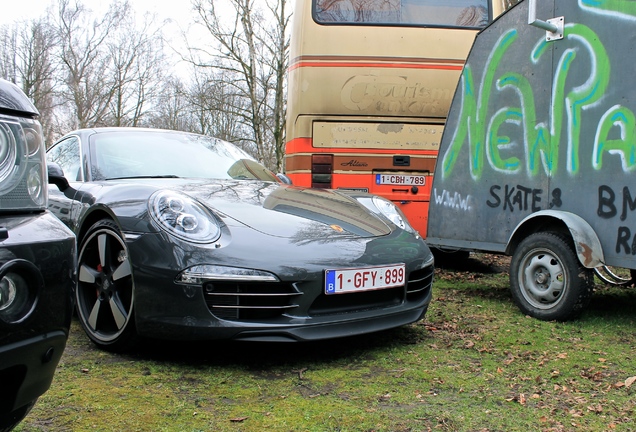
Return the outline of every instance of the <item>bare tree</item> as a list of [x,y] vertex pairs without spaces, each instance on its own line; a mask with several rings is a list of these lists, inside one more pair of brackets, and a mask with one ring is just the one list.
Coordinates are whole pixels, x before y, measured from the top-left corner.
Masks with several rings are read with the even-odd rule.
[[194,132],[211,135],[238,144],[255,155],[255,147],[244,143],[244,137],[250,135],[244,131],[245,127],[242,122],[236,122],[236,110],[247,110],[245,99],[237,95],[232,84],[227,83],[224,79],[227,74],[217,71],[198,68],[194,70],[192,82],[188,93],[194,122],[192,126]]
[[18,66],[17,55],[18,51],[17,42],[17,25],[4,25],[0,27],[0,78],[10,81],[17,85],[18,82]]
[[105,50],[107,40],[110,33],[115,31],[119,22],[129,13],[130,8],[127,2],[120,3],[116,1],[111,4],[107,12],[100,19],[92,19],[85,6],[77,2],[71,3],[71,0],[60,0],[57,27],[60,43],[60,59],[65,87],[64,97],[75,117],[77,128],[105,125],[108,109],[115,93],[112,75],[112,65],[111,58]]
[[[282,159],[284,139],[284,80],[287,63],[287,51],[288,43],[287,26],[289,17],[285,13],[284,0],[278,0],[275,6],[266,9],[276,15],[276,31],[271,31],[267,26],[272,23],[264,18],[261,10],[256,7],[255,0],[227,0],[228,5],[234,10],[233,20],[219,13],[216,8],[216,0],[194,0],[193,4],[199,20],[216,43],[213,51],[200,47],[191,47],[189,60],[198,67],[212,68],[221,72],[222,80],[231,87],[237,98],[229,98],[234,101],[246,101],[227,107],[250,132],[250,136],[243,137],[254,143],[257,157],[273,169],[278,170],[282,167]],[[283,53],[277,53],[282,49]]]
[[19,22],[10,27],[6,26],[0,37],[0,43],[3,48],[0,58],[0,71],[2,76],[20,86],[38,109],[40,113],[40,120],[44,128],[45,141],[50,142],[52,138],[52,125],[55,105],[54,92],[55,68],[53,56],[56,39],[53,29],[45,18],[37,19]]
[[118,31],[107,44],[109,54],[113,62],[113,97],[110,102],[109,123],[115,126],[136,126],[140,124],[145,113],[154,99],[158,97],[161,83],[164,76],[163,68],[167,63],[163,48],[163,39],[160,28],[155,25],[154,17],[146,14],[140,26],[135,16],[131,12],[120,24]]
[[290,15],[286,9],[286,0],[224,0],[233,12],[222,16],[217,14],[218,0],[193,0],[198,20],[211,38],[190,49],[188,57],[194,67],[189,77],[171,78],[172,66],[165,53],[161,31],[149,17],[138,23],[127,0],[113,0],[104,13],[105,6],[100,6],[99,15],[89,10],[81,0],[56,0],[56,13],[46,13],[42,19],[17,26],[0,28],[0,75],[22,86],[41,112],[48,139],[74,128],[108,125],[154,126],[214,135],[239,145],[274,169],[280,170],[283,158],[285,110],[285,77],[288,61],[288,25]]
[[275,45],[264,44],[269,49],[270,67],[274,74],[273,91],[273,103],[269,110],[272,114],[273,118],[271,122],[271,131],[274,141],[274,146],[275,166],[277,172],[281,172],[284,160],[285,150],[286,94],[286,74],[289,64],[289,52],[290,42],[288,32],[291,17],[286,8],[286,0],[276,0],[276,3],[268,3],[268,7],[272,13],[276,24],[268,35],[268,39],[272,41]]
[[154,109],[149,115],[144,125],[151,127],[175,130],[188,131],[192,131],[189,126],[190,120],[190,103],[185,86],[178,78],[171,77],[165,80],[164,84],[160,90],[158,96]]

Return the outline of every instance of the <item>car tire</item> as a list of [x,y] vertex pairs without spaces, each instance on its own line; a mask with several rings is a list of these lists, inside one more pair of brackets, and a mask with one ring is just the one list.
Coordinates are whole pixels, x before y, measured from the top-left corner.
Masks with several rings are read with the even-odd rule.
[[91,226],[81,241],[78,258],[78,282],[75,296],[77,313],[81,324],[89,338],[101,348],[111,351],[124,351],[135,343],[136,331],[134,315],[134,287],[132,269],[126,243],[118,227],[112,220],[104,219]]
[[554,232],[539,232],[530,235],[521,242],[514,252],[510,266],[510,283],[513,299],[522,312],[535,318],[548,321],[554,320],[563,321],[576,317],[588,304],[593,291],[593,272],[582,265],[578,259],[570,239],[566,235]]

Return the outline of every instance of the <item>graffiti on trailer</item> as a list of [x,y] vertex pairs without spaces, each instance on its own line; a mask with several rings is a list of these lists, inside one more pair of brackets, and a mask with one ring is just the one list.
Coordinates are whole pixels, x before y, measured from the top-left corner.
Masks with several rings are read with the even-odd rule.
[[[512,175],[525,171],[529,179],[542,172],[551,177],[562,169],[575,176],[581,168],[581,161],[594,170],[602,170],[604,156],[611,154],[621,157],[623,172],[636,171],[636,147],[632,138],[636,132],[636,116],[632,110],[619,104],[611,106],[598,120],[591,154],[582,159],[580,153],[581,117],[584,110],[599,103],[608,86],[611,66],[605,47],[592,29],[582,24],[572,23],[565,26],[564,36],[573,46],[564,50],[557,61],[553,79],[549,122],[536,123],[537,113],[532,86],[527,78],[517,72],[507,72],[496,78],[497,67],[508,52],[513,48],[518,37],[518,30],[511,29],[503,33],[489,54],[479,87],[475,86],[471,65],[467,64],[461,76],[460,86],[462,101],[457,127],[446,151],[442,157],[442,178],[450,177],[456,162],[467,145],[471,177],[476,181],[481,178],[486,164],[494,171]],[[632,20],[636,19],[636,2],[623,0],[579,0],[580,6],[593,11]],[[581,50],[587,51],[590,60],[589,75],[583,85],[570,89],[566,89],[566,80]],[[488,110],[492,90],[511,89],[519,96],[519,106],[502,106],[492,115]],[[523,145],[514,147],[523,150],[507,157],[502,156],[503,151],[513,149],[514,142],[500,131],[506,123],[522,127]],[[543,37],[530,52],[531,64],[539,64],[544,58],[549,43]],[[565,161],[559,160],[559,148],[563,145],[567,146]],[[617,126],[620,130],[620,137],[610,138],[610,132]],[[563,130],[567,143],[561,143]]]
[[[511,225],[506,229],[512,230],[520,217],[545,209],[552,209],[575,213],[585,218],[599,234],[606,251],[619,256],[636,256],[636,189],[628,178],[621,184],[619,173],[632,174],[636,172],[636,117],[632,87],[628,82],[630,64],[624,56],[633,52],[630,42],[616,37],[625,23],[630,32],[636,20],[636,0],[573,0],[559,4],[559,10],[568,11],[565,17],[579,17],[580,21],[566,21],[563,41],[547,41],[545,35],[515,27],[519,20],[512,17],[500,32],[497,27],[486,39],[479,56],[467,63],[462,74],[449,122],[453,127],[443,139],[436,175],[441,181],[434,190],[436,206],[462,211],[469,209],[479,215],[487,214],[493,220]],[[485,228],[474,235],[462,229],[443,227],[438,234],[433,221],[432,236],[492,242],[505,241],[505,235]],[[482,191],[469,207],[456,205],[467,190]],[[489,209],[516,215],[510,218],[483,212]],[[614,34],[599,17],[608,19],[617,30]],[[484,189],[467,186],[468,175]],[[580,9],[581,15],[572,12],[569,6]],[[595,179],[591,189],[587,188],[588,179]],[[448,193],[444,187],[458,191]],[[595,206],[587,204],[596,199]],[[436,189],[444,190],[439,196]]]
[[460,193],[456,192],[453,193],[447,190],[443,190],[439,194],[437,189],[433,187],[433,196],[436,204],[440,205],[444,207],[455,209],[460,209],[469,212],[474,209],[470,203],[475,199],[470,195],[462,196]]
[[[609,186],[605,185],[601,185],[598,189],[598,201],[597,214],[602,219],[611,219],[619,215],[620,209],[620,220],[625,221],[629,213],[636,211],[636,197],[633,197],[628,186],[622,188],[621,194],[617,194],[615,190]],[[636,255],[636,236],[628,226],[619,226],[617,231],[615,251],[618,254],[622,253],[630,255]]]
[[636,21],[636,3],[632,0],[579,0],[579,6],[583,9],[599,14],[613,16],[618,18]]

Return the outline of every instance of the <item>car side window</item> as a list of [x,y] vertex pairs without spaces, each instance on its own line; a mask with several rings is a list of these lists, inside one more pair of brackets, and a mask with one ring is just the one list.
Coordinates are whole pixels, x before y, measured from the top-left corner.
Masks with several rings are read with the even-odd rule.
[[81,167],[81,160],[79,148],[79,139],[76,137],[69,137],[69,138],[59,143],[47,151],[47,160],[58,164],[63,169],[65,177],[70,181],[80,181],[83,179]]

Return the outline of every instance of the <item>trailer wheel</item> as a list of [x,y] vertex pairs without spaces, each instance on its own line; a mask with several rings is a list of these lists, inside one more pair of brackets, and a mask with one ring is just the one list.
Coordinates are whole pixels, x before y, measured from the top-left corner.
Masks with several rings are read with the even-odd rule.
[[593,290],[593,272],[583,267],[577,257],[569,238],[564,235],[553,232],[538,232],[529,236],[520,243],[512,256],[510,271],[510,282],[513,300],[524,313],[535,318],[548,321],[553,320],[564,321],[573,318],[581,312],[588,304]]

